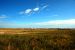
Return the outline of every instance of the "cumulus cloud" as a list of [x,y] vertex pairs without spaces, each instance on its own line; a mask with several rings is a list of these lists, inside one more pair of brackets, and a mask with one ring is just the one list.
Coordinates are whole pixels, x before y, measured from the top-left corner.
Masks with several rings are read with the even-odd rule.
[[31,13],[41,10],[39,9],[41,8],[37,7],[32,9],[27,9],[23,11],[19,12],[19,14],[29,14],[27,15],[33,14]]
[[20,14],[30,14],[32,11],[32,9],[27,9],[25,10],[18,13]]
[[31,13],[32,9],[26,9],[25,12],[26,14]]
[[31,8],[26,9],[26,10],[19,12],[19,14],[32,14],[34,12],[40,11],[48,7],[48,5],[44,5],[43,7],[38,6],[40,7],[35,7],[31,9]]
[[41,8],[37,7],[32,10],[34,11],[39,11],[40,9]]

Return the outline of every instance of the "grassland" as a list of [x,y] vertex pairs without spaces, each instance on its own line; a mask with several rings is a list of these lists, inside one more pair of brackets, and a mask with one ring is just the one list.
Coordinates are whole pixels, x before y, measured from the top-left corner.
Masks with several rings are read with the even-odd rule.
[[26,29],[20,28],[16,29],[10,28],[11,29],[7,28],[1,28],[0,31],[0,50],[75,50],[75,29]]

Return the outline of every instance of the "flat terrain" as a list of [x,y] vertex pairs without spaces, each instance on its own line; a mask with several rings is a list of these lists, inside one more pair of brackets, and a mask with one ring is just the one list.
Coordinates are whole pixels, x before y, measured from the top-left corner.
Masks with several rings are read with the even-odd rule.
[[75,29],[53,29],[43,28],[45,29],[39,28],[41,29],[37,28],[39,29],[24,28],[17,28],[19,29],[15,28],[0,28],[0,50],[75,50]]

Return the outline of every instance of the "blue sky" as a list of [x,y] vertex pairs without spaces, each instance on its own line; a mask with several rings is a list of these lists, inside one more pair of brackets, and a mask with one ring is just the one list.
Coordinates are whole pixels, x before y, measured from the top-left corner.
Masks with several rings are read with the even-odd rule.
[[74,27],[75,23],[75,0],[0,0],[0,28],[75,28],[75,25]]

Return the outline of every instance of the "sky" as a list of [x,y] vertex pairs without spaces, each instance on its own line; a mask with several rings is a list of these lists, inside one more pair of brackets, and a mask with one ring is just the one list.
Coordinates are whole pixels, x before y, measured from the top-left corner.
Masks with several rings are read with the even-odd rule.
[[75,0],[0,0],[0,28],[75,28]]

